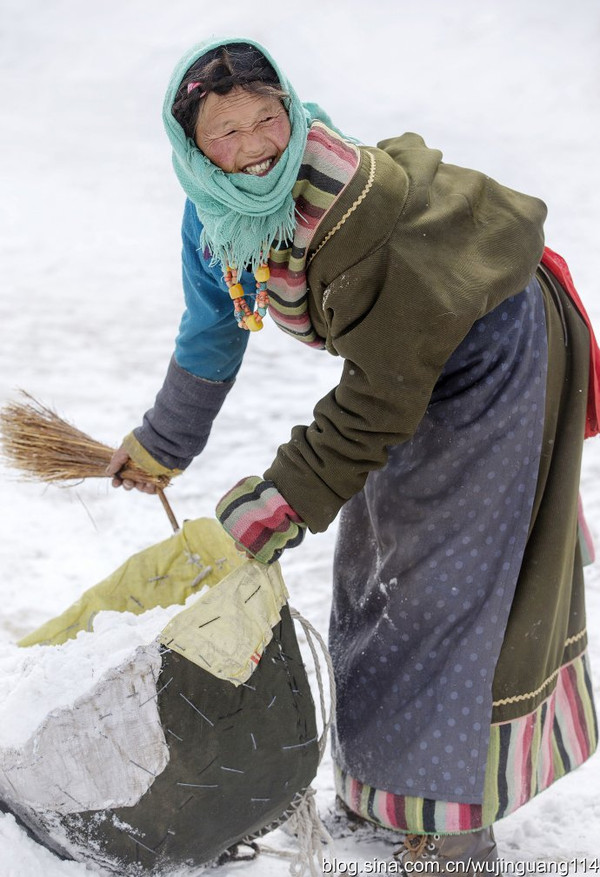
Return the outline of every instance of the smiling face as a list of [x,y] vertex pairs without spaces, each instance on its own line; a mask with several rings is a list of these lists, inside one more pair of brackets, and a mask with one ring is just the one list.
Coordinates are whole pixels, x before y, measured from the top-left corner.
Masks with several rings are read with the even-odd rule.
[[210,92],[203,101],[196,125],[195,141],[199,149],[217,166],[228,173],[245,173],[257,176],[265,176],[279,159],[289,142],[291,129],[288,116],[280,100],[270,95],[261,95],[236,86],[225,95]]

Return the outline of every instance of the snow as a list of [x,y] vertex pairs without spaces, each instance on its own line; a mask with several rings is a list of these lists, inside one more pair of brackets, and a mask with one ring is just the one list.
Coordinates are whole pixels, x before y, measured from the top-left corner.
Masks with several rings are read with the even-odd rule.
[[10,722],[0,723],[0,748],[19,747],[26,743],[51,711],[72,707],[78,699],[88,693],[108,672],[129,660],[137,647],[143,647],[153,642],[172,618],[193,603],[208,589],[204,588],[187,599],[185,606],[175,604],[167,608],[156,607],[137,616],[130,612],[101,611],[94,617],[91,631],[83,630],[59,647],[35,645],[24,650],[9,642],[0,644],[0,714],[10,716]]
[[[507,185],[542,197],[549,206],[548,243],[566,257],[593,320],[600,326],[600,300],[597,289],[597,244],[600,227],[598,137],[600,10],[596,0],[489,0],[423,0],[415,5],[392,0],[310,0],[288,6],[268,0],[211,5],[205,0],[109,0],[89,5],[70,0],[2,0],[0,68],[3,81],[0,148],[0,405],[22,387],[99,440],[117,445],[152,402],[166,368],[180,316],[179,231],[183,197],[173,172],[160,116],[163,92],[173,66],[190,44],[212,34],[247,35],[264,43],[282,63],[303,100],[318,100],[342,129],[368,143],[412,129],[443,150],[447,161],[483,170]],[[131,554],[168,536],[169,526],[157,498],[112,490],[104,480],[63,489],[22,482],[4,468],[1,477],[0,641],[6,661],[0,673],[18,672],[8,659],[18,638],[69,605],[81,592],[113,571]],[[306,349],[270,326],[252,340],[242,373],[220,416],[206,451],[170,490],[171,501],[180,519],[212,514],[216,501],[239,477],[263,471],[294,423],[307,423],[315,401],[337,381],[339,362]],[[594,758],[496,827],[502,854],[511,863],[561,864],[564,873],[592,873],[592,858],[600,854],[600,760]],[[283,572],[295,606],[322,632],[326,633],[334,527],[284,557]],[[0,815],[0,877],[63,877],[94,873],[81,864],[61,861],[28,837],[10,815]],[[600,547],[600,439],[585,447],[582,492],[592,534]],[[587,569],[588,614],[596,697],[600,696],[600,564]],[[342,840],[337,851],[339,873],[390,855],[382,841]],[[216,874],[287,875],[289,862],[267,853],[253,863],[224,865]],[[327,754],[316,781],[318,806],[324,813],[333,803],[331,760]],[[31,718],[4,704],[1,720],[7,734]],[[265,841],[274,848],[293,849],[293,842],[279,831]]]

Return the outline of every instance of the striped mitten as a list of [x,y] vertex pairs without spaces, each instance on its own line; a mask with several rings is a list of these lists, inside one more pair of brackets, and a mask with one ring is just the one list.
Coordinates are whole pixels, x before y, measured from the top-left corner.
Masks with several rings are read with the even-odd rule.
[[301,543],[307,526],[287,503],[274,484],[257,476],[251,476],[241,480],[219,501],[216,510],[217,517],[225,529],[235,541],[260,562],[269,564],[279,559],[284,549],[297,546]]

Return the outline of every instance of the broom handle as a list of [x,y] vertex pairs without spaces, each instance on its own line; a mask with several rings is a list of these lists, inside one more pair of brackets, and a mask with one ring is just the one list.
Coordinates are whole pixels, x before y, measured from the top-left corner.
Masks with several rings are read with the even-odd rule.
[[170,505],[166,497],[162,488],[157,488],[157,493],[165,511],[173,529],[175,533],[179,532],[180,528],[178,522]]

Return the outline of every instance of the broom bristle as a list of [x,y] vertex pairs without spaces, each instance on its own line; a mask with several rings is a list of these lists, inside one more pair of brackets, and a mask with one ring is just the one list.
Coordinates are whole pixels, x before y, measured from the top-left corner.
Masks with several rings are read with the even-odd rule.
[[[51,482],[77,481],[92,477],[107,477],[106,468],[112,457],[114,449],[95,440],[60,417],[26,392],[21,391],[26,401],[10,403],[0,410],[0,438],[3,457],[7,464],[21,470],[26,478]],[[138,482],[150,483],[162,488],[169,483],[168,477],[151,475],[130,461],[126,469],[120,471],[118,476]]]

